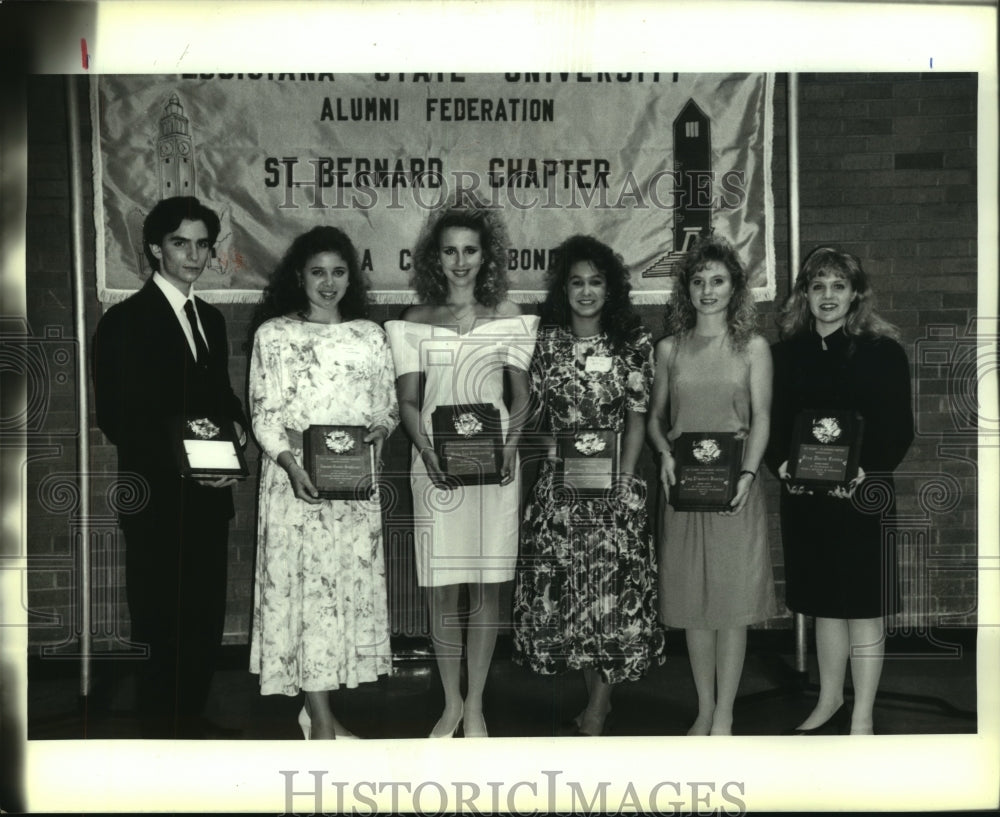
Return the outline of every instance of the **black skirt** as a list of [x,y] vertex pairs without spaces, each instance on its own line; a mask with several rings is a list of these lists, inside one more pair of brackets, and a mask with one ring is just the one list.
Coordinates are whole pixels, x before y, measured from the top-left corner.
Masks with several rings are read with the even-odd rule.
[[839,499],[818,491],[813,495],[790,495],[783,486],[781,500],[781,519],[787,606],[796,613],[827,618],[850,619],[876,618],[900,611],[894,519],[894,488],[891,478],[871,475],[857,489],[852,499]]

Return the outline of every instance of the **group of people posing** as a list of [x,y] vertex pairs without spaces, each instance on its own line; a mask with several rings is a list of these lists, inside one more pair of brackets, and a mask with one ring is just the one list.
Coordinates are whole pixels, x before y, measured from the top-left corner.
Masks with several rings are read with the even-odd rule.
[[[413,249],[415,303],[383,328],[367,319],[367,287],[352,241],[336,227],[320,226],[296,238],[277,267],[253,319],[248,401],[252,431],[261,449],[257,553],[250,663],[264,694],[305,695],[299,719],[305,738],[354,738],[335,715],[331,692],[376,680],[391,671],[380,500],[322,499],[304,467],[302,433],[311,425],[363,425],[380,465],[385,441],[400,423],[411,445],[410,475],[417,581],[428,590],[430,630],[443,691],[443,708],[428,737],[488,737],[483,697],[500,621],[500,587],[513,579],[513,659],[542,675],[581,670],[588,698],[569,730],[584,736],[604,733],[615,685],[638,679],[664,660],[666,627],[683,629],[698,699],[690,735],[730,735],[749,625],[773,617],[776,609],[761,469],[764,464],[781,480],[781,519],[787,606],[815,618],[821,691],[813,712],[789,732],[870,734],[883,653],[884,619],[898,609],[893,544],[884,527],[892,512],[892,475],[913,437],[909,366],[895,329],[875,313],[868,279],[855,256],[824,246],[808,255],[780,317],[781,341],[771,348],[761,335],[745,269],[732,245],[716,234],[702,237],[684,257],[666,315],[667,336],[655,343],[632,305],[628,271],[614,250],[592,236],[575,235],[558,246],[538,316],[526,314],[507,297],[506,232],[500,212],[468,204],[433,212]],[[854,410],[865,420],[858,475],[834,488],[808,488],[788,478],[793,424],[802,409]],[[718,512],[677,510],[666,498],[679,475],[673,445],[682,432],[732,432],[744,440],[738,480],[729,507]],[[499,484],[453,484],[439,459],[431,419],[437,406],[492,404],[503,425]],[[560,488],[556,436],[584,428],[617,432],[621,450],[613,492],[585,497]],[[638,464],[648,443],[658,466],[659,486],[647,488]],[[523,503],[520,478],[530,454],[538,474]],[[648,491],[658,491],[659,525],[647,520]],[[853,675],[853,708],[844,708],[847,665]],[[865,503],[866,481],[890,502]]]
[[[864,445],[856,478],[827,492],[786,485],[781,501],[788,606],[815,617],[823,692],[800,732],[840,720],[848,656],[855,685],[851,732],[869,732],[881,661],[882,620],[895,596],[882,519],[851,498],[870,471],[884,481],[903,457],[912,436],[908,364],[892,328],[873,313],[867,278],[853,256],[823,247],[808,257],[781,319],[783,341],[772,351],[759,333],[746,273],[734,249],[719,236],[706,236],[685,256],[669,309],[667,336],[654,345],[631,302],[627,269],[612,249],[591,236],[573,236],[558,246],[539,317],[526,315],[507,296],[505,229],[500,212],[468,206],[435,212],[415,245],[413,285],[418,302],[382,329],[365,319],[365,286],[351,241],[334,227],[319,227],[296,239],[268,287],[254,338],[249,390],[253,430],[264,452],[252,665],[264,693],[306,694],[302,722],[314,737],[349,737],[331,709],[329,691],[375,679],[390,670],[380,516],[362,501],[319,500],[301,464],[301,431],[311,424],[364,424],[380,460],[383,442],[400,421],[412,445],[411,476],[418,584],[428,588],[431,634],[444,694],[443,709],[429,737],[487,737],[483,695],[498,629],[500,584],[514,579],[514,659],[542,675],[581,669],[589,696],[573,727],[582,735],[602,734],[615,684],[637,679],[663,660],[666,626],[685,629],[699,710],[689,735],[730,735],[749,625],[776,615],[761,467],[764,460],[785,480],[793,417],[803,408],[851,408],[865,417]],[[678,511],[664,498],[657,546],[647,516],[647,487],[637,468],[647,439],[655,454],[664,491],[677,479],[671,443],[684,431],[735,432],[746,438],[738,483],[728,511]],[[431,418],[436,407],[484,403],[500,411],[504,439],[499,484],[450,486],[435,448]],[[579,429],[609,429],[621,434],[618,483],[613,494],[589,499],[557,490],[554,435]],[[521,508],[519,448],[547,448],[525,506]],[[468,617],[459,616],[461,585],[468,591]]]

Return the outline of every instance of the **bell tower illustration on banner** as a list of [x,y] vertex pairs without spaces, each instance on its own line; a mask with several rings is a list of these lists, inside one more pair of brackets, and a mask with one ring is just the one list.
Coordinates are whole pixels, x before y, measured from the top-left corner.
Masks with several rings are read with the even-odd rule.
[[[711,122],[692,98],[687,103],[673,124],[674,150],[674,169],[678,178],[675,190],[682,203],[674,212],[674,251],[685,252],[689,249],[691,241],[700,234],[709,232],[711,225],[711,203],[706,207],[700,203],[699,178],[711,178]],[[709,189],[708,197],[710,202],[712,193]]]
[[173,93],[165,109],[166,113],[159,121],[159,136],[156,147],[161,198],[185,195],[193,195],[196,188],[193,149],[189,120],[184,115],[184,110],[176,93]]
[[[159,119],[156,137],[151,143],[158,181],[158,199],[164,199],[179,196],[197,196],[220,217],[220,233],[214,246],[201,281],[204,287],[232,287],[230,263],[232,236],[230,206],[218,205],[197,194],[196,147],[192,135],[191,125],[177,92],[172,92],[163,108],[163,114]],[[152,273],[143,250],[142,227],[147,211],[133,206],[126,214],[126,227],[134,256],[138,277],[143,281]],[[151,175],[154,169],[150,164],[148,171]]]
[[[711,233],[711,203],[706,207],[698,201],[706,194],[699,189],[703,179],[711,179],[712,162],[711,121],[693,99],[689,99],[673,122],[673,169],[675,174],[673,220],[673,250],[659,258],[641,273],[643,278],[672,276],[677,274],[676,268],[698,235]],[[707,190],[710,202],[712,192]]]

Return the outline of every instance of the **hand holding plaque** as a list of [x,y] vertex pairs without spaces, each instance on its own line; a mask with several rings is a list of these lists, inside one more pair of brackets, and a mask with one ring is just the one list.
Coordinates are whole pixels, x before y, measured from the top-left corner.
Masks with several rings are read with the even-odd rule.
[[310,425],[303,435],[303,454],[306,472],[322,499],[366,500],[370,497],[374,482],[375,466],[374,446],[363,441],[369,430],[361,426],[321,425]]
[[610,496],[614,491],[619,470],[620,444],[620,435],[613,430],[601,429],[582,429],[575,431],[561,432],[556,439],[558,461],[555,472],[556,489],[566,494],[567,498],[578,497],[595,497]]
[[448,405],[438,406],[431,415],[434,447],[442,469],[450,482],[456,485],[501,484],[502,446],[502,430],[499,410],[491,404],[473,404],[469,405]]
[[799,413],[794,425],[788,471],[793,484],[831,488],[845,485],[857,476],[863,432],[863,418],[856,412],[848,410],[830,410],[808,409]]
[[673,442],[672,451],[674,462],[675,483],[670,489],[670,502],[676,511],[696,511],[711,512],[728,511],[737,489],[737,481],[742,465],[744,437],[734,432],[688,432],[680,434]]
[[199,480],[214,480],[226,477],[238,479],[245,479],[249,474],[233,421],[207,416],[183,416],[175,419],[172,423],[175,453],[181,477]]

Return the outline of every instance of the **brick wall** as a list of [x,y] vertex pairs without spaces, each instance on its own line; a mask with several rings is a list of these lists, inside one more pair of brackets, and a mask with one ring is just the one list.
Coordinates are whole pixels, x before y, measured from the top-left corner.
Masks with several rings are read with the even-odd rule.
[[904,594],[904,612],[896,623],[906,630],[940,613],[955,613],[954,623],[974,624],[975,597],[976,511],[976,447],[968,405],[975,406],[973,374],[966,333],[976,309],[977,229],[976,178],[976,80],[973,75],[927,74],[813,74],[800,76],[801,232],[803,254],[819,243],[835,243],[862,258],[877,294],[880,312],[898,326],[915,375],[916,441],[897,473]]
[[[914,369],[918,438],[897,475],[905,585],[902,627],[923,628],[939,614],[952,614],[956,623],[975,623],[965,615],[975,609],[976,497],[976,448],[969,429],[968,365],[965,332],[976,306],[976,77],[928,74],[825,74],[800,76],[801,253],[818,244],[837,244],[861,257],[872,278],[884,315],[899,325]],[[29,591],[33,647],[70,645],[78,623],[73,619],[73,536],[79,517],[72,490],[78,468],[75,444],[75,381],[58,378],[59,349],[74,342],[70,277],[69,211],[64,78],[35,76],[29,82],[28,255],[28,330],[38,339],[46,361],[32,415],[41,431],[30,435],[26,504],[30,558]],[[127,649],[128,618],[124,602],[122,549],[107,494],[114,480],[115,454],[90,416],[92,522],[95,559],[97,649]],[[251,479],[236,489],[237,514],[231,529],[226,641],[246,642],[252,594],[256,482]],[[777,302],[761,304],[762,330],[775,341],[774,312],[787,295],[788,237],[785,76],[779,76],[775,104],[775,227],[778,291]],[[251,306],[221,305],[230,334],[232,380],[239,394],[245,392],[246,358],[242,348]],[[85,305],[89,335],[102,311],[96,299],[93,223],[85,218]],[[772,510],[769,525],[779,599],[784,598],[779,522]],[[400,432],[390,441],[389,470],[405,471],[406,444]],[[78,78],[84,146],[89,145],[90,129],[85,78]],[[654,337],[663,333],[662,307],[641,309]],[[777,508],[777,484],[765,474],[769,508]],[[379,321],[398,316],[398,307],[379,307],[372,316]],[[409,505],[405,480],[399,480],[400,514]],[[784,610],[765,627],[791,626]],[[252,474],[256,470],[257,452],[252,444],[247,454]],[[88,214],[94,197],[88,180],[84,189]],[[647,478],[655,476],[648,453],[642,463]],[[90,180],[89,157],[84,162],[84,178]]]

